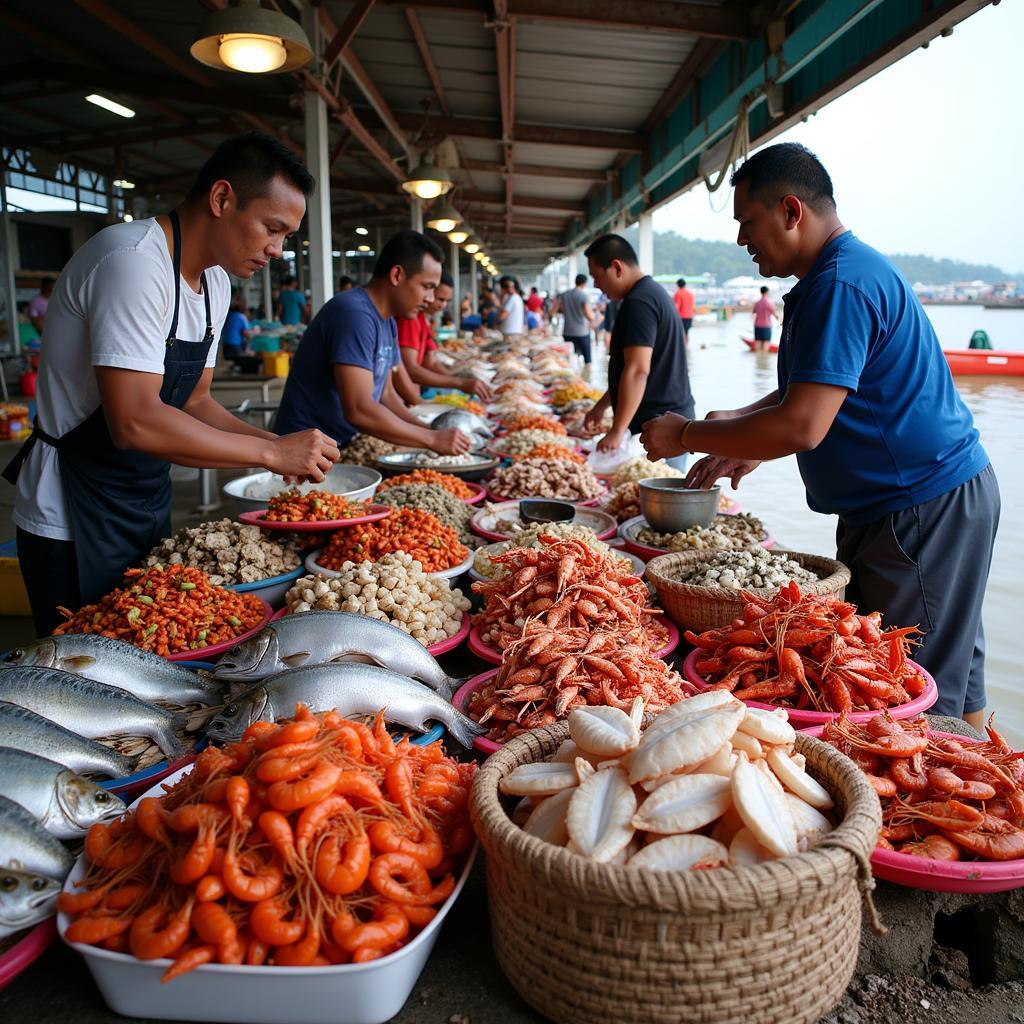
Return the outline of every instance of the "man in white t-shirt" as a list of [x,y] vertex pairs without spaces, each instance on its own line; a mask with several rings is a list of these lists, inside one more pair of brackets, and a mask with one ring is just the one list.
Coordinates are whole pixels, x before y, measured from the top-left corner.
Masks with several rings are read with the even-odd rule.
[[501,310],[499,316],[499,322],[502,333],[507,336],[521,334],[525,332],[525,304],[515,287],[515,282],[512,277],[506,276],[500,279],[501,295]]
[[284,475],[321,480],[340,453],[332,440],[316,429],[281,437],[248,425],[224,409],[210,394],[217,343],[230,301],[229,273],[247,279],[280,255],[285,237],[298,229],[315,182],[293,152],[268,135],[249,133],[225,141],[203,166],[184,204],[166,216],[114,225],[99,232],[75,253],[60,275],[50,299],[39,376],[37,421],[32,435],[3,473],[18,489],[14,508],[19,557],[39,635],[48,633],[59,623],[58,605],[74,609],[109,592],[170,529],[170,463],[196,467],[263,467]]

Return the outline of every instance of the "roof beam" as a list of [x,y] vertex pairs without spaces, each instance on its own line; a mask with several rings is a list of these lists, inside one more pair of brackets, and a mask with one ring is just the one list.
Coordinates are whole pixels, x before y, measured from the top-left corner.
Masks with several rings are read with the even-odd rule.
[[644,121],[641,130],[646,134],[651,133],[658,124],[662,122],[690,88],[695,80],[705,74],[721,51],[721,44],[703,39],[698,41],[680,67],[669,84]]
[[[517,142],[556,145],[636,152],[643,150],[646,140],[645,136],[635,133],[570,128],[554,125],[542,125],[519,122],[513,126],[514,137]],[[438,134],[487,139],[501,143],[501,126],[499,122],[483,118],[455,117],[432,117],[431,126]],[[394,116],[399,125],[408,130],[416,130],[422,122],[422,113],[396,110]]]
[[363,22],[373,7],[375,0],[358,0],[351,9],[342,25],[334,33],[323,54],[324,65],[329,68],[339,56],[343,53],[352,41]]
[[[603,170],[590,170],[517,163],[514,169],[515,175],[524,176],[576,180],[597,183],[607,181],[607,172]],[[505,166],[502,162],[481,160],[463,157],[460,161],[460,169],[501,174]]]
[[[676,32],[689,35],[723,39],[749,39],[757,34],[757,26],[749,11],[676,0],[630,0],[626,3],[616,0],[550,0],[507,0],[508,16],[539,21],[553,20],[598,26],[630,27],[638,30]],[[479,0],[383,0],[385,2],[418,9],[489,14],[488,4]]]
[[217,134],[228,135],[237,130],[237,124],[229,119],[208,123],[174,124],[168,125],[165,120],[147,122],[130,131],[121,126],[103,131],[77,129],[73,132],[64,131],[57,135],[34,136],[25,140],[25,144],[63,151],[73,149],[92,150],[114,145],[133,146],[193,135]]
[[513,204],[513,154],[515,119],[516,48],[516,20],[508,15],[508,0],[494,0],[494,26],[499,92],[499,99],[502,141],[505,165],[502,172],[504,181],[506,220],[506,230],[510,230]]
[[408,6],[405,11],[407,19],[427,74],[430,80],[442,111],[446,115],[450,115],[450,109],[435,65],[430,52],[428,43],[417,14]]

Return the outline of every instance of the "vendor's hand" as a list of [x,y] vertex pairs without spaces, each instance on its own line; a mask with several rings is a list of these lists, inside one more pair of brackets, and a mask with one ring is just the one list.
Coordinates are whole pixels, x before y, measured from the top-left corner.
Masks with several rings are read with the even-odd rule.
[[430,444],[431,449],[441,454],[452,455],[464,454],[470,451],[472,442],[469,436],[457,428],[435,431]]
[[720,478],[729,477],[734,489],[738,487],[740,480],[759,466],[761,461],[739,459],[710,455],[701,459],[691,467],[684,484],[690,488],[708,489]]
[[584,428],[589,432],[593,433],[598,431],[604,418],[604,414],[605,410],[600,408],[596,403],[585,415],[583,423]]
[[463,391],[474,396],[484,402],[491,402],[494,396],[493,392],[489,385],[484,381],[474,377],[467,377],[460,380],[459,388]]
[[624,431],[619,431],[611,430],[602,437],[597,443],[596,450],[605,453],[617,451],[622,446],[625,436]]
[[670,458],[683,454],[686,450],[680,439],[683,430],[689,421],[682,415],[674,413],[667,413],[647,421],[642,425],[641,442],[645,449],[649,460],[654,461],[665,458]]
[[266,468],[282,476],[321,482],[333,464],[337,462],[340,455],[338,446],[334,440],[316,428],[280,436],[271,441],[268,456],[265,461]]

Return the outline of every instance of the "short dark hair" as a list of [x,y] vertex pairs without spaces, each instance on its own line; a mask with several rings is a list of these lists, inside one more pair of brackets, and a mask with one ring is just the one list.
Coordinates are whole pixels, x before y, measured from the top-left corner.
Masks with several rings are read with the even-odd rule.
[[48,287],[52,287],[55,283],[55,279],[49,276],[44,276],[40,281],[40,291],[44,290]]
[[585,285],[588,279],[587,275],[581,274],[577,274],[575,278],[575,285],[578,286]]
[[766,286],[761,286],[760,291],[761,294],[766,294],[769,292],[769,288]]
[[539,291],[538,290],[536,286],[532,286],[530,290],[531,294],[535,294]]
[[263,132],[253,131],[231,137],[220,144],[200,170],[187,196],[187,202],[199,201],[206,196],[215,182],[223,179],[230,183],[238,199],[239,207],[244,208],[250,201],[268,195],[271,181],[278,176],[284,177],[307,197],[314,193],[315,180],[296,153],[277,139]]
[[512,276],[508,275],[503,275],[499,280],[499,284],[503,287],[507,284],[512,285],[514,289],[516,285],[515,279]]
[[376,279],[387,277],[394,266],[401,266],[407,276],[411,277],[421,271],[425,257],[430,256],[439,263],[443,262],[443,252],[435,242],[423,234],[411,229],[404,229],[392,236],[384,246],[377,259],[372,276]]
[[296,277],[292,275],[289,275],[284,278],[283,283],[285,285],[292,285],[296,284]]
[[439,284],[454,289],[454,280],[451,274],[446,271],[442,271],[442,272]]
[[686,283],[685,279],[681,278],[676,281],[677,287],[681,288],[685,287]]
[[584,257],[603,269],[607,269],[615,259],[629,266],[638,266],[638,260],[634,249],[622,236],[615,234],[605,234],[594,241],[584,252]]
[[354,287],[355,283],[354,279],[348,275],[342,275],[339,279],[338,286],[339,284],[339,290],[346,290],[347,288]]
[[818,214],[834,212],[836,207],[831,179],[826,169],[815,154],[799,143],[781,143],[763,149],[750,158],[732,174],[731,183],[734,187],[744,182],[748,184],[748,195],[767,205],[773,204],[787,195],[794,195]]

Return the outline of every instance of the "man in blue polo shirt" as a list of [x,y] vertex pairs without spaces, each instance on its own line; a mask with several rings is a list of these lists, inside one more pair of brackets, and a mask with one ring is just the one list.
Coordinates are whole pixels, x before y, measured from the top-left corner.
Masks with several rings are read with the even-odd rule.
[[381,250],[369,285],[340,292],[324,305],[302,336],[292,362],[276,420],[276,428],[280,433],[286,424],[331,424],[338,445],[345,445],[362,432],[393,443],[431,449],[442,454],[460,454],[470,450],[470,437],[457,429],[431,431],[404,406],[392,382],[393,371],[404,375],[399,354],[395,317],[414,319],[433,298],[434,290],[440,280],[442,253],[438,246],[422,234],[407,229],[396,234]]
[[739,223],[738,244],[747,248],[763,276],[795,276],[800,280],[785,298],[777,391],[742,409],[712,413],[702,422],[669,414],[645,424],[643,440],[651,459],[690,451],[711,453],[691,469],[689,484],[703,487],[730,476],[734,485],[762,461],[796,453],[811,509],[838,516],[837,553],[854,575],[846,595],[865,611],[880,610],[889,625],[919,625],[925,636],[914,657],[935,676],[940,691],[935,713],[963,716],[971,725],[981,726],[985,704],[982,607],[1000,511],[999,487],[970,413],[956,391],[934,330],[907,282],[886,258],[856,238],[838,219],[829,174],[814,155],[798,144],[780,144],[758,152],[733,174],[735,218]]

